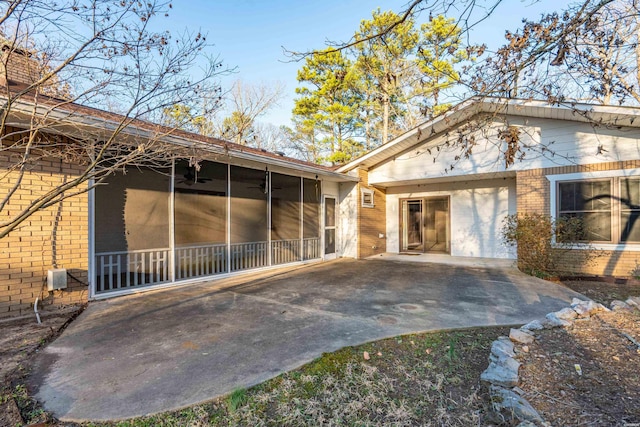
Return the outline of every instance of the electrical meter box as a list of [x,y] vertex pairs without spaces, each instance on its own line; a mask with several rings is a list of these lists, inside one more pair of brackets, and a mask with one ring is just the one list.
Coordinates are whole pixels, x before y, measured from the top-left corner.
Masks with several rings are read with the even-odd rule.
[[58,290],[67,288],[67,273],[66,269],[49,269],[47,277],[47,287],[48,291]]

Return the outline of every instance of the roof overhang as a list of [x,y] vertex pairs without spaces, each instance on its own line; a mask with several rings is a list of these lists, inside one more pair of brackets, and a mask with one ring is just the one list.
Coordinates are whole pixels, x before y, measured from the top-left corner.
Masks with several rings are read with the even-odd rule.
[[422,124],[379,147],[337,169],[337,171],[345,173],[359,168],[370,169],[402,153],[416,145],[423,143],[464,123],[481,114],[490,114],[502,117],[507,116],[514,116],[551,119],[589,123],[600,126],[617,127],[640,127],[640,108],[576,103],[553,104],[543,101],[494,98],[483,98],[475,97],[458,104],[446,113]]
[[225,158],[231,162],[236,159],[289,170],[293,170],[335,182],[357,182],[359,178],[324,167],[267,152],[262,153],[258,150],[213,138],[206,138],[196,134],[143,122],[149,129],[136,125],[142,121],[135,121],[119,115],[108,113],[112,118],[80,113],[71,108],[53,108],[47,105],[37,105],[27,102],[13,100],[11,107],[11,116],[6,125],[27,129],[33,116],[45,118],[40,126],[43,131],[53,134],[70,136],[82,140],[104,140],[117,131],[119,138],[125,138],[132,143],[152,139],[178,147],[194,150],[198,150],[216,158]]
[[375,187],[388,189],[392,188],[412,186],[423,185],[430,185],[446,183],[464,182],[475,181],[473,182],[498,179],[515,178],[517,172],[513,171],[506,171],[502,172],[495,172],[475,174],[446,176],[433,178],[429,178],[409,180],[381,181],[377,181],[374,179],[369,178],[369,184]]

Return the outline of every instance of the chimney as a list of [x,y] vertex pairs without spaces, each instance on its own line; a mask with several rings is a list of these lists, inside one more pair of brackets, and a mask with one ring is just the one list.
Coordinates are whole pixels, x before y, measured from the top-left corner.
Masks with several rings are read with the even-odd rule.
[[37,60],[32,58],[32,53],[25,49],[21,49],[6,42],[1,46],[0,65],[0,86],[28,86],[39,79],[42,72],[42,68],[40,64]]

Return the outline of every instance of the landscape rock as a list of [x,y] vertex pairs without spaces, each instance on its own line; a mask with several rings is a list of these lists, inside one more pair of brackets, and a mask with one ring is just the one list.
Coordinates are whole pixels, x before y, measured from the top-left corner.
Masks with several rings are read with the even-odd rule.
[[558,318],[555,313],[550,313],[546,315],[547,324],[551,327],[564,327],[571,326],[572,322],[562,319]]
[[544,326],[540,320],[534,320],[530,322],[521,327],[520,329],[525,330],[533,331],[536,330],[540,330],[544,329]]
[[638,309],[640,309],[640,297],[630,297],[625,301],[627,305],[633,306]]
[[530,334],[522,330],[518,329],[513,329],[513,327],[510,331],[509,337],[511,340],[521,344],[529,344],[533,342],[534,341],[534,337]]
[[560,319],[567,320],[571,320],[575,319],[578,315],[578,314],[575,310],[568,307],[567,307],[553,313]]
[[595,313],[603,311],[611,311],[601,304],[590,300],[588,301],[583,301],[579,303],[575,304],[572,303],[571,307],[578,315],[583,316],[588,316]]
[[521,363],[510,357],[506,357],[491,362],[488,367],[481,375],[481,380],[491,384],[506,387],[512,387],[518,385],[518,371]]
[[531,405],[528,401],[511,390],[495,386],[490,386],[490,393],[493,407],[495,411],[513,419],[516,419],[520,421],[528,421],[534,423],[542,423],[544,420],[540,415]]
[[622,301],[619,300],[615,300],[610,303],[611,310],[615,311],[620,310],[627,310],[632,309],[630,305]]
[[520,388],[516,386],[517,387],[513,387],[511,390],[519,395],[523,396],[527,393],[525,391]]
[[513,342],[506,337],[500,337],[492,343],[491,351],[491,355],[494,355],[497,359],[507,357],[514,357],[515,355]]

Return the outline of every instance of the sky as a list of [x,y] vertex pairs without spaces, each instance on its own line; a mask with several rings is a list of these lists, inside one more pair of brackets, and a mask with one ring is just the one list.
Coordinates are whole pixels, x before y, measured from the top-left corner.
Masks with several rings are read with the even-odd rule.
[[[374,9],[401,11],[407,0],[252,0],[173,0],[169,18],[160,18],[157,23],[179,33],[186,27],[191,31],[201,31],[213,45],[210,50],[211,54],[218,56],[225,66],[235,69],[232,73],[221,78],[223,89],[228,90],[237,78],[252,84],[280,82],[285,86],[284,98],[265,116],[259,121],[281,125],[289,125],[294,104],[297,71],[304,63],[292,61],[285,53],[285,49],[291,51],[308,51],[325,47],[327,41],[346,41],[352,36],[363,19],[370,19]],[[569,0],[503,0],[491,16],[470,32],[471,43],[485,43],[489,48],[502,46],[505,30],[516,30],[524,17],[535,20],[544,12],[560,11],[570,4]],[[416,22],[421,23],[428,19],[428,13],[423,13]]]

